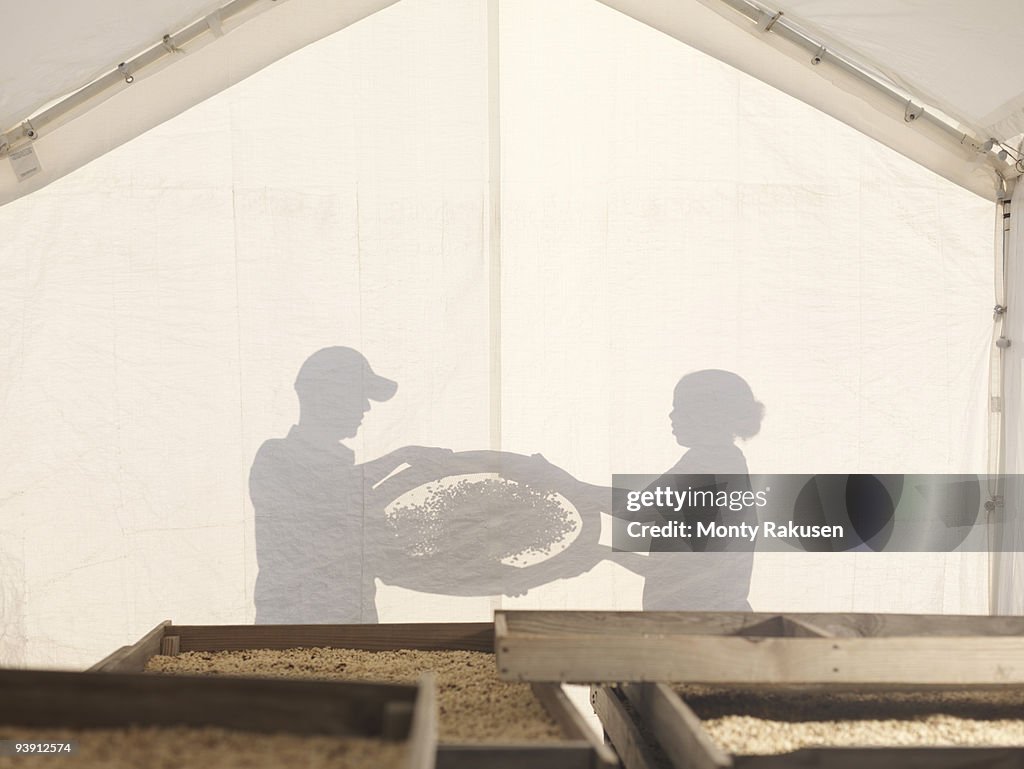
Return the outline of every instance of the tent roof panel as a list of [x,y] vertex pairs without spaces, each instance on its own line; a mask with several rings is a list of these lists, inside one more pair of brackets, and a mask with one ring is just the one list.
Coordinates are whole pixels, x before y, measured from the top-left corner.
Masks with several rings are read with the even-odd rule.
[[[600,0],[605,3],[807,102],[983,197],[994,199],[1004,192],[1001,175],[1013,180],[1013,169],[982,146],[989,135],[1005,143],[1024,130],[1024,47],[1014,46],[1013,34],[1024,11],[1019,0],[990,0],[983,15],[960,0],[891,0],[866,7],[862,0],[779,0],[785,13],[857,62],[900,86],[899,94],[878,98],[869,85],[852,81],[833,63],[812,67],[807,52],[774,34],[762,34],[756,25],[729,6],[741,0]],[[142,0],[126,5],[103,0],[71,5],[46,0],[14,6],[0,32],[0,131],[18,128],[0,137],[0,157],[31,142],[40,161],[16,172],[12,163],[0,162],[0,205],[35,190],[299,48],[398,0],[290,0],[234,0],[231,5],[245,5],[246,12],[223,38],[208,33],[195,46],[183,45],[188,56],[169,55],[147,67],[130,89],[116,73],[117,63],[154,48],[161,53],[160,39],[217,10],[219,0]],[[50,103],[90,82],[89,95],[38,116],[31,132],[21,130],[22,122]],[[924,97],[926,117],[909,126],[902,94]],[[936,120],[934,107],[963,124],[963,131]]]
[[765,34],[750,20],[736,11],[728,0],[599,0],[605,4],[765,82],[840,120],[948,179],[990,200],[995,200],[1001,193],[1002,184],[995,169],[969,144],[926,120],[906,121],[904,102],[897,102],[860,79],[846,76],[845,70],[832,66],[814,66],[808,53],[775,34]]
[[37,0],[32,3],[12,3],[4,10],[5,19],[0,31],[0,132],[13,127],[49,103],[88,84],[118,65],[193,21],[214,11],[223,3],[219,0],[134,0],[130,3],[117,0],[92,0],[86,3],[69,3],[62,0]]
[[1024,46],[1020,46],[1019,31],[1024,21],[1024,6],[1017,0],[989,0],[982,6],[957,0],[888,0],[884,4],[850,0],[781,0],[780,8],[809,28],[818,31],[822,37],[872,64],[906,90],[923,96],[950,115],[986,131],[1002,141],[1024,132],[1024,85],[1019,77],[1024,68]]

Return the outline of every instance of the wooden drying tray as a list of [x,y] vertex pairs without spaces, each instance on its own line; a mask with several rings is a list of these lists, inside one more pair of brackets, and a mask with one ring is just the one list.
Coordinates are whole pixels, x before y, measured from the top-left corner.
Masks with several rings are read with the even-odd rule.
[[990,686],[1024,685],[1024,617],[956,616],[929,615],[688,612],[497,611],[495,615],[496,651],[499,674],[504,680],[579,683],[664,681],[744,685],[827,685],[860,688]]
[[[119,649],[89,669],[98,672],[136,672],[144,670],[148,659],[157,654],[171,655],[188,651],[218,651],[252,649],[282,649],[323,647],[386,651],[405,649],[432,651],[458,650],[494,653],[494,627],[492,623],[398,623],[355,625],[234,625],[211,626],[177,625],[166,620],[134,644]],[[477,769],[481,767],[504,769],[599,769],[619,765],[615,755],[592,731],[557,683],[534,683],[532,688],[535,695],[562,730],[566,741],[552,744],[516,743],[438,744],[437,769]]]
[[349,683],[334,686],[331,682],[189,676],[161,676],[120,673],[109,674],[24,670],[0,670],[0,723],[11,726],[82,729],[126,727],[130,725],[212,727],[264,733],[283,732],[301,735],[361,736],[403,740],[409,743],[408,769],[432,769],[436,756],[436,706],[432,681],[424,680],[419,687],[394,684]]
[[619,752],[625,769],[662,769],[667,766],[677,769],[798,769],[802,767],[820,769],[1009,769],[1024,767],[1024,748],[962,747],[836,747],[806,748],[776,755],[735,755],[727,753],[717,746],[703,729],[700,719],[675,691],[661,683],[637,683],[618,686],[596,686],[592,688],[592,702],[610,741]]

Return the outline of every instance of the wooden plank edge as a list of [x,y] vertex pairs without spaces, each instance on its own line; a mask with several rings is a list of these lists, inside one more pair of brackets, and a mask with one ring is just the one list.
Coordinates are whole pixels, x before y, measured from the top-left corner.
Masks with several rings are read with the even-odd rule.
[[610,741],[625,769],[663,769],[664,763],[659,760],[654,750],[626,710],[614,688],[607,686],[594,686],[591,690],[591,697],[594,708]]
[[171,620],[165,620],[156,626],[134,644],[121,647],[89,668],[84,672],[142,672],[148,659],[159,651],[166,629],[172,625]]
[[[750,627],[780,616],[778,612],[679,612],[510,610],[503,610],[511,636],[530,635],[541,636],[556,635],[621,633],[636,635],[656,633],[679,634],[735,635]],[[1024,636],[1024,617],[1018,616],[792,612],[783,612],[781,616],[827,629],[830,635],[843,637]]]
[[740,628],[733,633],[719,634],[717,635],[732,635],[746,637],[756,637],[760,636],[771,637],[782,637],[787,635],[787,621],[782,615],[775,615]]
[[176,635],[165,635],[161,641],[159,652],[160,656],[177,656],[180,652],[180,636]]
[[733,766],[732,758],[714,743],[702,728],[699,718],[680,697],[665,684],[657,683],[623,684],[621,690],[666,754],[677,769],[727,769]]
[[123,658],[132,650],[133,646],[121,646],[98,662],[88,668],[83,672],[106,672],[114,670],[119,670],[118,666]]
[[[128,724],[206,726],[261,732],[286,731],[297,734],[361,734],[369,736],[383,734],[383,718],[390,703],[407,703],[411,710],[418,693],[416,687],[396,684],[295,679],[200,676],[164,676],[133,673],[0,670],[0,723],[40,727],[99,728],[124,726]],[[408,737],[409,722],[401,738]]]
[[494,625],[495,644],[496,648],[504,638],[509,635],[507,618],[504,612],[500,610],[495,610],[493,619]]
[[783,634],[787,637],[807,637],[830,638],[835,636],[835,634],[817,625],[806,619],[784,615],[780,616],[784,630]]
[[534,695],[562,730],[564,736],[569,739],[585,741],[591,745],[594,751],[594,769],[618,766],[618,761],[614,753],[594,732],[586,722],[583,716],[569,698],[560,684],[544,683],[532,683],[531,688]]
[[779,612],[699,612],[633,611],[553,610],[500,610],[506,622],[507,638],[527,636],[542,637],[572,635],[597,635],[704,634],[717,636],[735,634],[750,626],[778,620]]
[[408,750],[407,769],[435,769],[437,756],[438,722],[438,708],[436,690],[436,676],[430,672],[420,676],[414,709],[412,725],[408,738]]
[[585,743],[566,745],[528,743],[520,744],[442,744],[438,746],[436,769],[593,769],[593,753]]
[[829,684],[835,687],[972,686],[1007,686],[1024,684],[1024,644],[1019,637],[987,636],[974,637],[786,638],[725,636],[589,636],[511,637],[501,645],[506,650],[498,671],[503,680],[577,683],[667,681],[744,686]]
[[388,623],[353,625],[314,624],[300,625],[176,625],[173,630],[180,638],[180,651],[225,651],[260,648],[270,649],[312,648],[317,647],[362,649],[370,651],[386,651],[402,649],[416,649],[429,651],[457,650],[494,652],[494,625],[489,622],[468,622],[464,623]]
[[882,769],[1020,769],[1024,764],[1024,749],[1018,748],[944,746],[936,747],[807,748],[789,753],[770,755],[740,755],[735,757],[735,769],[793,769],[797,767],[827,767],[831,769],[862,769],[867,766]]

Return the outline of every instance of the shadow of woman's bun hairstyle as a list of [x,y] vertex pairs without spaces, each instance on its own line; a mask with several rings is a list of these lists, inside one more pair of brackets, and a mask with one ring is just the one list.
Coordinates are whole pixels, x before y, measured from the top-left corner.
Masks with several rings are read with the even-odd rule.
[[736,437],[745,440],[754,437],[760,430],[765,410],[764,404],[756,400],[748,383],[741,377],[733,372],[717,369],[706,369],[689,373],[680,379],[675,389],[675,400],[684,402],[687,409],[693,409],[701,413],[701,421],[710,422],[727,429]]

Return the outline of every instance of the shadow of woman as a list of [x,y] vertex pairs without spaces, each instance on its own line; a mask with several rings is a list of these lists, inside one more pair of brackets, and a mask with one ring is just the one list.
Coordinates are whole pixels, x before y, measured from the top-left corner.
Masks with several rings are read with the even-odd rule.
[[[764,409],[745,380],[733,372],[716,369],[705,369],[687,374],[676,384],[670,416],[672,432],[678,444],[688,449],[656,484],[661,486],[712,487],[734,493],[751,491],[746,458],[736,442],[754,437],[760,430]],[[643,609],[650,610],[750,611],[748,597],[755,545],[746,538],[694,539],[690,547],[681,539],[655,539],[650,553],[643,593]],[[712,505],[693,506],[683,509],[682,521],[692,526],[698,522],[731,525],[757,525],[756,509],[751,505]]]

